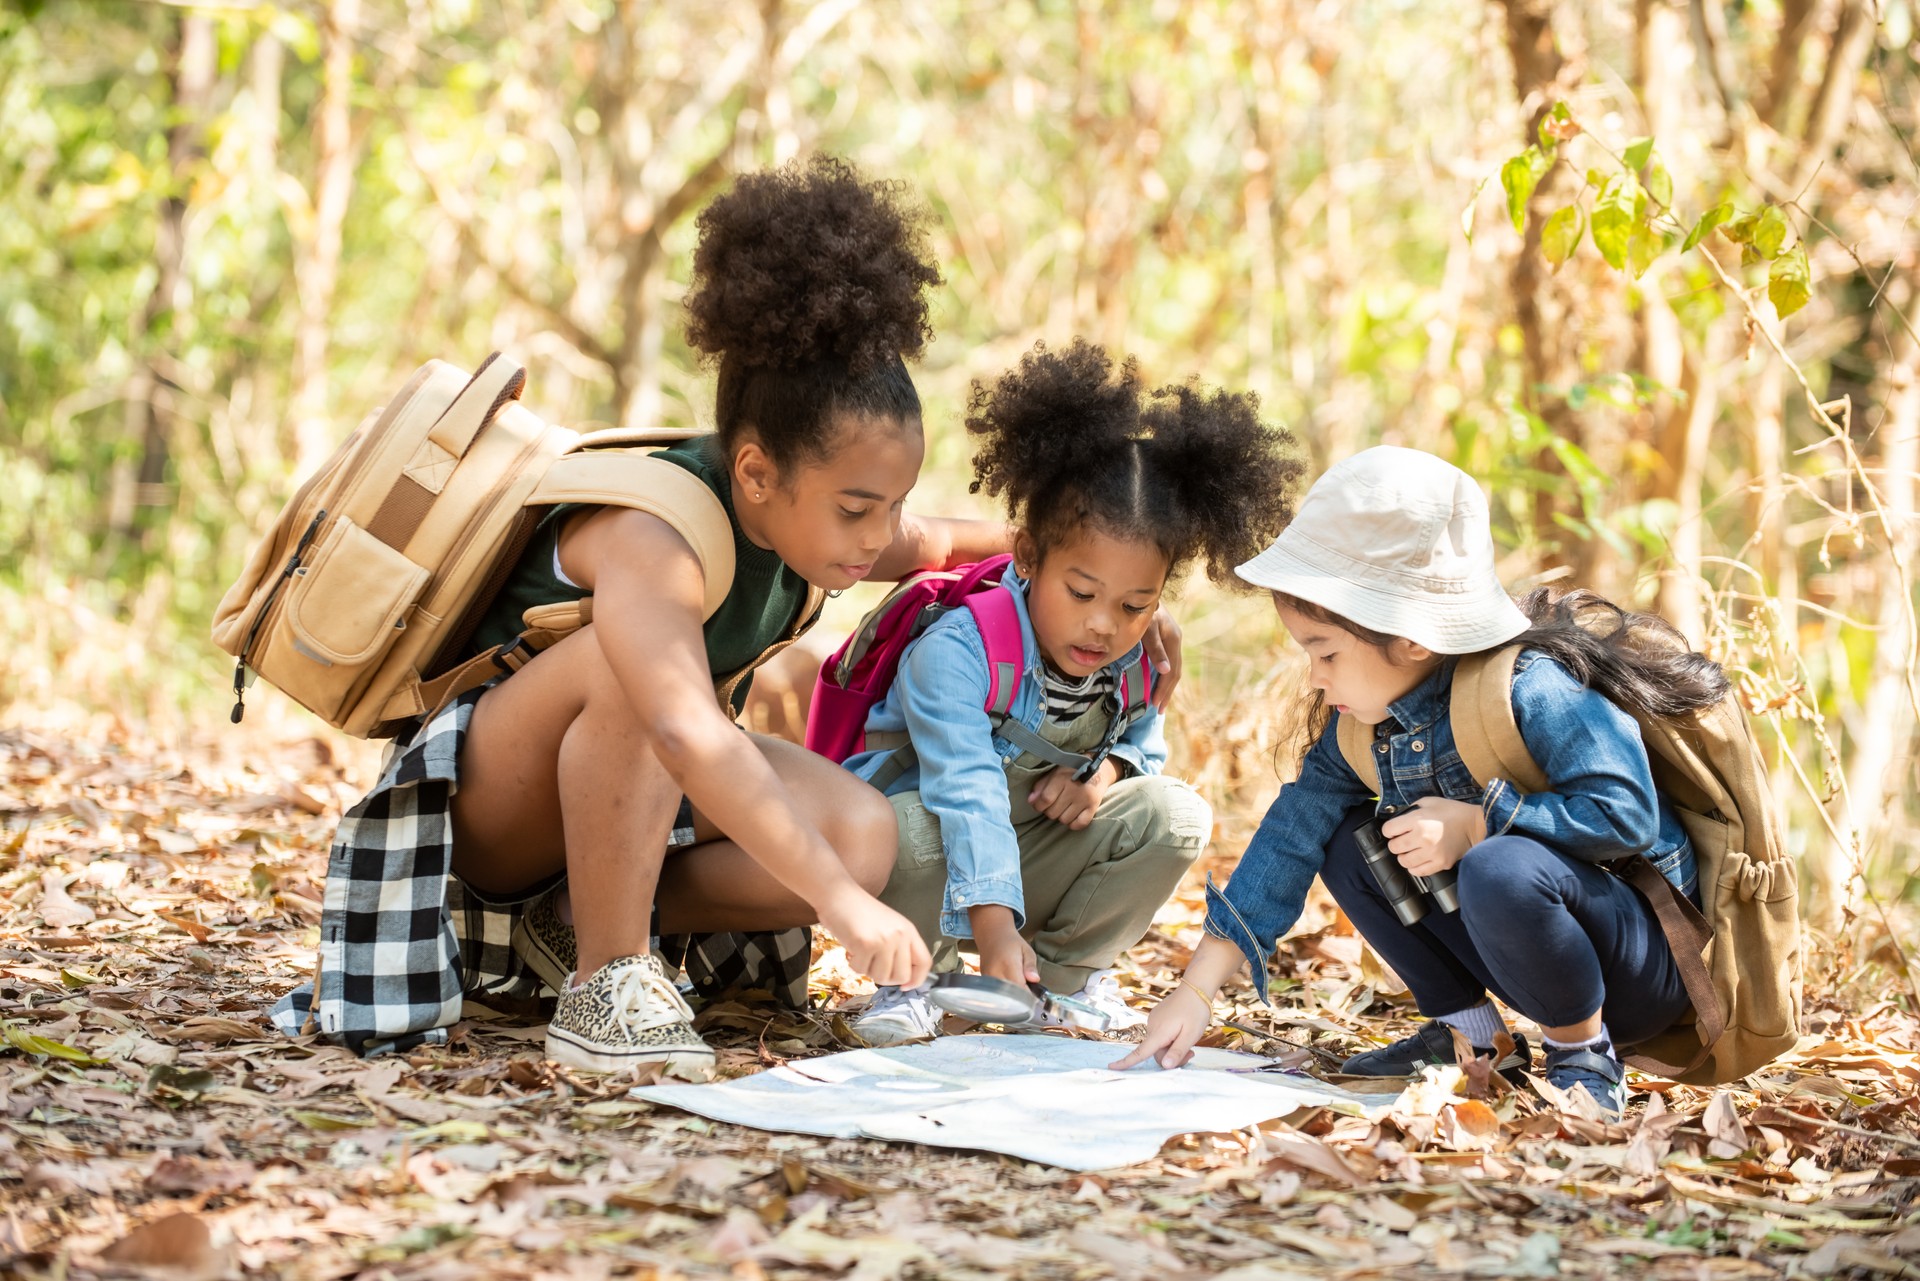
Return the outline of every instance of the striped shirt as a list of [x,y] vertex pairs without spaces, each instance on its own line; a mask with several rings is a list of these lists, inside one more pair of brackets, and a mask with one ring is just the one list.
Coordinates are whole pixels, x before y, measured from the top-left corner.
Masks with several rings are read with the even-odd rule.
[[1049,666],[1044,670],[1044,688],[1047,719],[1057,723],[1070,723],[1084,714],[1098,701],[1110,694],[1115,689],[1116,677],[1112,668],[1103,668],[1083,678],[1075,679],[1061,675]]

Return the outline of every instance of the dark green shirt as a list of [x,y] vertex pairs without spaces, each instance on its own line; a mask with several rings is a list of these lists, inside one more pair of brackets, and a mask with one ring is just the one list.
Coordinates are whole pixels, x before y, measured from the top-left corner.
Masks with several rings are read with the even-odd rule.
[[[733,528],[736,562],[732,586],[721,606],[702,628],[710,671],[717,677],[737,671],[792,634],[808,595],[808,584],[772,551],[753,544],[742,531],[733,507],[728,469],[718,450],[717,438],[709,434],[655,453],[696,475],[719,499]],[[565,505],[547,515],[474,634],[468,653],[475,654],[512,640],[524,627],[522,616],[527,609],[581,598],[588,593],[561,580],[556,573],[556,547],[568,515],[583,509],[581,505]],[[736,686],[729,711],[737,715],[752,681],[750,676]]]

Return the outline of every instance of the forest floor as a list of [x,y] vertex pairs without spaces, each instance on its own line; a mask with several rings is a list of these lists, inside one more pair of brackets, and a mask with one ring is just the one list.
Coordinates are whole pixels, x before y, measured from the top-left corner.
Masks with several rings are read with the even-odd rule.
[[[630,1100],[622,1083],[570,1075],[541,1062],[541,1027],[481,1016],[458,1025],[448,1046],[372,1061],[271,1031],[264,1010],[311,969],[330,828],[358,782],[321,740],[287,744],[247,759],[154,744],[113,724],[0,731],[0,1275],[33,1278],[110,1276],[489,1277],[1217,1278],[1263,1281],[1299,1276],[1640,1277],[1920,1277],[1920,1034],[1892,964],[1889,930],[1866,917],[1808,967],[1807,1033],[1798,1050],[1735,1088],[1697,1089],[1638,1079],[1626,1121],[1615,1125],[1511,1091],[1488,1096],[1454,1073],[1411,1090],[1381,1124],[1312,1111],[1248,1130],[1177,1138],[1150,1163],[1095,1175],[915,1146],[761,1133]],[[1325,913],[1282,948],[1283,995],[1272,1013],[1242,1002],[1220,1044],[1314,1063],[1402,1032],[1410,1010],[1352,936]],[[832,1006],[865,993],[834,950],[816,968],[817,1013],[804,1017],[731,1002],[701,1014],[728,1076],[857,1045]],[[1125,978],[1141,1001],[1165,991],[1199,928],[1196,876],[1126,962]]]

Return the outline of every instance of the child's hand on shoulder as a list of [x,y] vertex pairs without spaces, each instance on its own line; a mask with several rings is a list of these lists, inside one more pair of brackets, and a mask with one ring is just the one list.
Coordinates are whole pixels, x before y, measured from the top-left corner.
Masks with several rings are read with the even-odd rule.
[[1416,876],[1426,876],[1454,867],[1471,847],[1486,838],[1484,813],[1479,805],[1438,797],[1420,798],[1408,811],[1383,821],[1380,830],[1405,870]]
[[1039,813],[1062,823],[1073,830],[1084,830],[1091,822],[1106,791],[1119,777],[1119,765],[1109,756],[1104,760],[1091,779],[1084,783],[1075,782],[1067,767],[1057,767],[1044,776],[1029,795],[1029,802]]

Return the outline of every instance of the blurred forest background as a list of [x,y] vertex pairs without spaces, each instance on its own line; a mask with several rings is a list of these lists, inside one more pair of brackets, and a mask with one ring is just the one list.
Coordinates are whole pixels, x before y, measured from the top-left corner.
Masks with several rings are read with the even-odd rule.
[[[170,732],[224,729],[230,666],[204,639],[212,607],[297,476],[427,357],[472,364],[499,347],[529,364],[531,407],[566,422],[698,422],[711,415],[711,379],[682,345],[679,314],[696,210],[740,171],[827,149],[910,184],[926,203],[947,280],[920,380],[932,443],[919,508],[971,514],[961,416],[969,381],[1001,370],[1033,342],[1085,335],[1136,355],[1152,381],[1192,376],[1258,391],[1319,468],[1372,442],[1434,449],[1490,487],[1513,587],[1557,574],[1664,613],[1739,673],[1793,820],[1814,924],[1831,935],[1862,916],[1905,963],[1886,911],[1920,893],[1911,855],[1916,827],[1915,475],[1920,469],[1920,261],[1915,0],[1354,0],[506,0],[356,0],[218,5],[0,0],[0,723],[91,710]],[[1283,709],[1299,682],[1263,603],[1192,583],[1182,595],[1190,676],[1179,697],[1179,761],[1223,807],[1226,853],[1271,796],[1293,736]]]

